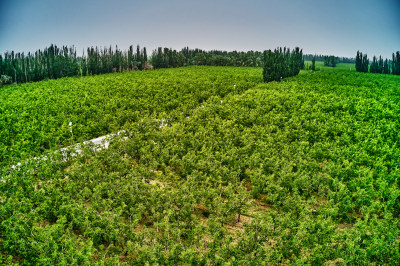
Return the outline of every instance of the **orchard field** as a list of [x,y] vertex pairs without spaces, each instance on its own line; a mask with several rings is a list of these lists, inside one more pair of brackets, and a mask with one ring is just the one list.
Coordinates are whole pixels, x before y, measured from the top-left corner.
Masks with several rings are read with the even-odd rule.
[[[18,85],[6,86],[0,89],[0,129],[0,165],[5,165],[40,154],[47,150],[52,150],[120,130],[125,125],[142,119],[148,116],[161,117],[176,109],[185,114],[196,107],[211,96],[223,97],[232,90],[233,84],[237,84],[238,92],[254,86],[262,80],[257,69],[249,68],[209,68],[193,67],[176,69],[161,69],[155,72],[147,71],[126,72],[119,74],[108,74],[90,77],[73,77]],[[74,140],[70,132],[69,122],[73,124]]]
[[[269,264],[400,264],[400,258],[400,76],[354,72],[354,65],[339,64],[336,69],[319,66],[319,71],[303,71],[297,76],[278,82],[262,83],[262,70],[258,68],[208,67],[192,67],[112,74],[78,78],[68,78],[0,87],[0,166],[0,262],[6,264],[159,264],[163,265],[196,264],[260,265]],[[108,149],[96,150],[88,146],[82,154],[64,161],[56,149],[122,129],[126,130],[129,138],[115,138]],[[53,156],[52,160],[35,161],[28,158],[45,154]],[[73,121],[73,139],[67,126]],[[17,162],[22,162],[17,170],[9,167]]]

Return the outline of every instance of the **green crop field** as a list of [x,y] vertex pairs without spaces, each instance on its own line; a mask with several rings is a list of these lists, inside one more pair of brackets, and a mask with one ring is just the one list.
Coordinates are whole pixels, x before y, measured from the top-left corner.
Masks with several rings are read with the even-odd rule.
[[[262,68],[208,67],[190,67],[62,79],[0,87],[0,263],[7,264],[51,265],[56,264],[150,264],[169,265],[192,264],[206,265],[323,264],[400,264],[400,76],[379,74],[356,73],[352,64],[339,64],[337,68],[318,66],[320,71],[301,71],[300,75],[278,82],[262,83]],[[55,151],[59,148],[123,129],[130,131],[130,139],[115,138],[108,149],[98,150],[88,146],[83,154],[66,161]],[[28,158],[52,153],[53,160],[33,161]],[[15,171],[9,166],[18,162],[24,162]],[[69,131],[68,122],[73,122],[74,138]],[[162,118],[167,126],[159,126]]]
[[[211,96],[223,97],[233,90],[233,84],[237,85],[237,92],[241,92],[263,81],[259,73],[260,69],[248,68],[212,68],[192,67],[184,69],[158,70],[154,72],[128,72],[120,74],[109,74],[93,77],[69,78],[8,86],[0,88],[0,166],[13,163],[31,156],[40,154],[49,149],[54,149],[117,131],[125,125],[139,120],[149,115],[160,117],[176,109],[185,114],[189,112]],[[72,138],[68,123],[73,122],[74,139]]]
[[[324,66],[324,62],[318,61],[316,63],[315,61],[316,68],[317,70],[326,71],[330,71],[345,70],[350,72],[354,72],[356,71],[355,66],[355,64],[347,63],[339,63],[335,66],[337,67],[326,67]],[[307,66],[311,67],[312,63],[311,61],[304,61],[307,70]]]

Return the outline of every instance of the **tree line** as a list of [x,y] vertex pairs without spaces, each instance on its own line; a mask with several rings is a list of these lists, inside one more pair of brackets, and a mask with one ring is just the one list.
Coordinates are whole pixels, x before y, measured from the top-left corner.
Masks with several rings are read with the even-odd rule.
[[[306,54],[304,55],[303,56],[305,61],[312,61],[314,57],[316,59],[314,60],[321,62],[325,62],[328,56],[328,58],[331,56],[324,55],[320,55]],[[355,58],[341,57],[337,57],[336,55],[334,58],[337,64],[338,63],[355,63]]]
[[255,51],[242,52],[234,51],[229,52],[216,50],[206,51],[199,49],[190,49],[186,47],[179,51],[168,48],[159,47],[152,52],[151,56],[148,57],[146,48],[140,49],[139,45],[135,49],[131,45],[127,51],[123,51],[117,47],[91,47],[83,51],[82,56],[77,56],[77,52],[74,46],[69,47],[65,46],[59,47],[53,44],[49,47],[32,53],[26,53],[5,52],[4,57],[0,54],[0,84],[19,83],[74,76],[83,76],[109,73],[158,68],[172,68],[193,65],[224,66],[238,66],[263,67],[263,52]]
[[149,66],[145,63],[148,61],[146,48],[140,49],[139,44],[135,51],[132,44],[127,51],[123,51],[116,47],[103,48],[93,47],[87,48],[86,55],[78,56],[74,46],[69,47],[65,46],[59,47],[53,44],[49,47],[32,53],[26,53],[5,52],[4,57],[0,54],[0,72],[1,78],[0,83],[9,83],[14,82],[19,83],[74,76],[82,76],[136,70],[142,70]]
[[257,51],[240,52],[234,51],[229,52],[216,50],[206,51],[199,49],[190,49],[186,47],[179,51],[167,48],[160,47],[153,51],[151,58],[151,63],[154,68],[169,68],[193,65],[223,66],[239,66],[262,67],[263,63],[262,58],[262,53]]
[[355,64],[356,70],[358,72],[368,72],[369,60],[367,54],[364,54],[358,51],[357,52]]
[[[17,53],[13,51],[4,53],[4,56],[0,55],[0,85],[14,82],[19,83],[74,76],[82,76],[157,68],[172,68],[193,65],[224,66],[235,66],[264,67],[266,62],[272,65],[266,66],[266,80],[278,80],[282,77],[286,77],[296,75],[298,57],[301,56],[300,68],[304,68],[304,60],[323,61],[325,65],[334,67],[339,62],[351,62],[353,58],[317,55],[303,55],[300,49],[291,51],[286,48],[279,48],[274,51],[267,52],[267,59],[265,52],[253,51],[242,52],[238,51],[226,51],[214,50],[208,51],[186,47],[178,51],[173,49],[160,47],[152,51],[152,55],[148,57],[146,48],[140,49],[139,44],[135,48],[131,45],[127,51],[122,51],[117,47],[90,47],[83,51],[79,57],[74,46],[69,47],[65,46],[59,47],[53,44],[46,48],[32,53]],[[381,68],[378,60],[378,73]],[[371,71],[375,71],[374,66]]]
[[[189,49],[187,46],[180,51],[172,50],[173,49],[159,47],[159,48],[153,51],[151,58],[151,63],[154,68],[175,67],[194,65],[225,66],[240,66],[259,67],[263,67],[264,65],[263,53],[258,51],[251,51],[245,52],[231,51],[231,52],[216,50],[206,51],[199,49]],[[304,60],[311,61],[315,56],[315,60],[323,62],[327,61],[329,66],[336,66],[337,63],[354,63],[356,59],[352,58],[321,55],[314,55],[308,54],[306,55],[302,55]]]
[[279,48],[272,52],[249,51],[245,52],[231,51],[231,52],[216,50],[206,51],[199,49],[190,49],[186,47],[179,51],[160,47],[154,50],[148,59],[146,48],[140,49],[139,44],[134,51],[132,44],[127,51],[123,51],[117,47],[89,47],[81,56],[77,56],[76,47],[58,46],[52,44],[46,49],[26,54],[22,53],[6,52],[3,58],[0,54],[0,72],[1,78],[0,83],[19,83],[74,76],[82,76],[157,68],[173,68],[192,65],[223,66],[235,66],[264,67],[265,80],[275,80],[296,75],[304,65],[302,50],[296,48],[292,51],[286,48]]
[[141,50],[139,45],[137,46],[135,51],[132,45],[131,45],[128,50],[124,52],[118,49],[117,45],[114,51],[111,47],[102,49],[98,49],[98,47],[93,48],[93,47],[87,49],[87,56],[82,56],[82,70],[85,75],[105,74],[106,73],[129,71],[138,70],[142,70],[146,68],[147,56],[147,51],[145,47]]
[[281,47],[272,51],[270,50],[264,51],[263,56],[264,67],[263,68],[263,76],[264,82],[279,81],[284,78],[299,75],[300,69],[304,69],[304,61],[301,48],[297,47],[295,49],[291,50],[286,47],[282,49]]
[[384,62],[383,59],[380,55],[379,59],[375,56],[373,56],[373,59],[371,63],[370,70],[371,73],[379,73],[390,74],[390,68],[388,63],[388,59],[384,59],[386,60]]
[[325,56],[324,59],[324,66],[336,67],[337,63],[337,58],[334,56]]
[[362,52],[357,51],[356,59],[355,63],[356,65],[356,71],[361,72],[368,73],[366,72],[374,73],[387,74],[400,75],[400,51],[395,52],[397,53],[392,53],[392,60],[386,59],[384,60],[381,55],[379,58],[374,55],[370,65],[369,60],[367,54],[363,54]]

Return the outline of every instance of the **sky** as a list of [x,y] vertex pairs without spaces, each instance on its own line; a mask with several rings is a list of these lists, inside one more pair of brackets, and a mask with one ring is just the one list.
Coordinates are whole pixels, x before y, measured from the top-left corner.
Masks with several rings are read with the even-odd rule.
[[372,55],[391,57],[392,52],[400,50],[400,0],[239,0],[146,0],[141,1],[131,0],[70,0],[66,1],[52,0],[0,0],[0,53],[7,51],[23,52],[34,51],[47,47],[51,44],[72,46],[77,47],[78,53],[91,46],[116,46],[125,51],[131,45],[145,47],[150,51],[160,46],[179,50],[186,46],[208,50],[246,51],[253,50],[261,51],[278,47],[301,47],[306,54],[317,54],[355,57],[357,50]]

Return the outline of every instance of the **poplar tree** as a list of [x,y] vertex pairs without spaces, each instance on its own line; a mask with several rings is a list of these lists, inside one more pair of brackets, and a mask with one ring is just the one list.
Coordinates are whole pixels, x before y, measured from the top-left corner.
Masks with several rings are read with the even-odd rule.
[[301,59],[301,69],[303,69],[304,71],[305,67],[305,62],[302,49],[301,49],[300,53]]
[[381,56],[379,57],[378,66],[377,73],[383,73],[384,64],[383,59]]
[[394,52],[392,55],[392,74],[395,75],[396,75],[397,71],[396,64],[396,60]]
[[128,51],[128,66],[130,70],[134,70],[134,60],[133,51],[133,47],[131,44]]
[[137,65],[139,70],[142,70],[142,57],[140,52],[140,48],[138,44],[137,46],[136,53],[136,59]]
[[316,60],[315,55],[312,60],[311,70],[314,71],[315,71],[315,62]]
[[373,58],[370,68],[370,73],[377,73],[378,71],[378,64],[376,56],[373,56]]
[[357,53],[355,63],[356,70],[357,72],[361,72],[362,58],[362,52],[361,54],[358,50]]
[[397,51],[396,54],[397,69],[397,75],[400,75],[400,51]]
[[291,51],[291,50],[285,47],[284,49],[280,48],[275,49],[273,53],[271,50],[264,51],[263,56],[263,65],[264,63],[263,72],[263,76],[264,82],[275,81],[279,81],[283,78],[297,75],[300,71],[302,63],[303,58],[301,49],[297,47]]
[[364,54],[362,60],[362,72],[363,72],[367,73],[368,71],[369,65],[369,61],[367,55],[368,54]]
[[390,72],[388,61],[388,60],[387,58],[384,62],[383,71],[384,74],[389,74]]
[[395,75],[400,75],[400,51],[397,51],[395,55],[395,53],[392,54],[392,74]]
[[328,66],[329,64],[329,58],[330,57],[326,56],[324,58],[324,66]]
[[148,61],[147,55],[147,51],[145,46],[143,49],[143,61],[146,62]]
[[335,56],[331,56],[330,59],[330,63],[332,67],[336,67],[337,61]]
[[0,76],[3,75],[4,71],[4,70],[3,67],[4,69],[3,64],[3,58],[1,54],[0,55]]

